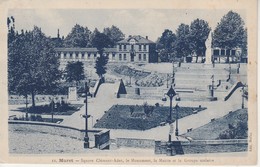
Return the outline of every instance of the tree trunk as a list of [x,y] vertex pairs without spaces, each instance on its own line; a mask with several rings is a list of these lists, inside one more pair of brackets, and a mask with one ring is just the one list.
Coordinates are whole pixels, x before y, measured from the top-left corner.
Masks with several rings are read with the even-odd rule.
[[198,55],[196,55],[196,64],[198,61]]
[[31,92],[32,98],[32,107],[34,111],[35,105],[35,95],[34,91]]

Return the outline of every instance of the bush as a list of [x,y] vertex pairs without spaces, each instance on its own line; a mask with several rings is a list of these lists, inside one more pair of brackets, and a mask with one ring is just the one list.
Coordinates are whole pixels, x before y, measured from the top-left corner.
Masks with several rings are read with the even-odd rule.
[[232,128],[230,128],[231,127],[229,123],[229,125],[229,129],[226,130],[219,134],[219,139],[242,139],[247,137],[248,127],[247,122],[243,122],[241,121],[237,123],[236,126],[232,126]]

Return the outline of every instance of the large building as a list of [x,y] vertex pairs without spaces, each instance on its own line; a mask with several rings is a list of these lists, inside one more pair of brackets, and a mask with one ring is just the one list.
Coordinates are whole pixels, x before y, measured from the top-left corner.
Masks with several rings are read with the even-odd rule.
[[[156,51],[156,44],[152,41],[148,39],[148,37],[145,38],[138,35],[139,36],[130,36],[127,38],[118,42],[115,48],[104,48],[104,52],[105,56],[108,56],[109,60],[109,62],[115,62],[119,63],[128,62],[143,63],[147,63],[158,62],[158,55]],[[56,52],[58,55],[60,59],[60,64],[62,69],[66,67],[67,62],[72,61],[80,61],[84,63],[90,62],[94,62],[99,55],[97,48],[55,48]]]

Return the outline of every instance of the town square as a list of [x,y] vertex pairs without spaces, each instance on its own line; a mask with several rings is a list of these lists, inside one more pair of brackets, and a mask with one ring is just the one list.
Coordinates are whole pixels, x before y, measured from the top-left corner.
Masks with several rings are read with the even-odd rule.
[[[248,107],[250,85],[248,79],[248,28],[246,14],[243,10],[212,10],[156,9],[130,9],[74,10],[52,9],[45,11],[30,9],[13,9],[8,12],[7,24],[8,30],[8,143],[9,153],[15,155],[77,154],[107,156],[161,157],[222,156],[245,156],[250,152],[248,126]],[[70,161],[70,158],[54,160],[61,163]],[[119,159],[115,159],[110,162],[124,163]],[[134,163],[139,159],[128,159]],[[41,14],[47,13],[55,18]],[[85,160],[77,159],[79,163]]]

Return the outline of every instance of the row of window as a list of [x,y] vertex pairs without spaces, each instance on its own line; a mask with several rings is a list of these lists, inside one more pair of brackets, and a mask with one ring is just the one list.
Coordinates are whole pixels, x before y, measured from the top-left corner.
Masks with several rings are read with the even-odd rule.
[[[122,59],[123,58],[123,60],[125,60],[126,62],[127,58],[126,54],[123,54],[123,56],[122,58],[122,55],[122,54],[119,54],[119,61],[122,61]],[[138,56],[138,60],[141,61],[142,61],[142,54],[139,54]],[[147,59],[146,54],[143,54],[143,61],[146,61]],[[114,58],[113,56],[112,58]]]
[[[122,47],[125,51],[127,49],[127,45],[119,45],[119,50],[122,50]],[[146,45],[137,45],[139,46],[139,51],[141,51],[142,50],[142,46],[143,46],[143,50],[145,50],[146,52]],[[133,50],[134,49],[134,45],[131,45],[131,49]]]
[[[146,61],[147,59],[146,53],[145,55],[144,53],[142,57],[142,54],[138,54],[138,60],[140,61],[144,60],[142,61]],[[125,60],[126,62],[127,58],[127,55],[125,54],[119,54],[119,59],[120,61]],[[64,56],[64,59],[68,58],[69,59],[73,59],[73,55],[71,54],[68,55],[70,56],[66,55],[68,56]],[[115,60],[116,59],[116,55],[114,54],[112,54],[112,60]],[[83,53],[81,58],[84,59],[85,57],[85,56]],[[91,54],[87,54],[88,59],[90,58]],[[77,55],[74,57],[77,59],[80,57]],[[95,59],[97,56],[97,54],[93,54],[94,56]]]
[[236,50],[228,50],[222,49],[220,50],[217,49],[213,50],[213,55],[219,55],[217,56],[221,55],[234,56],[235,56],[236,52]]
[[[64,57],[64,59],[68,58],[69,59],[73,59],[73,55],[71,54],[66,54]],[[90,58],[91,56],[91,55],[89,52],[87,55],[88,60]],[[77,60],[79,58],[79,54],[76,54],[75,57]],[[84,59],[85,57],[84,53],[83,55],[82,53],[81,58]],[[97,56],[97,54],[96,53],[93,54],[94,56],[95,59]],[[115,57],[115,54],[112,54],[112,57]]]

